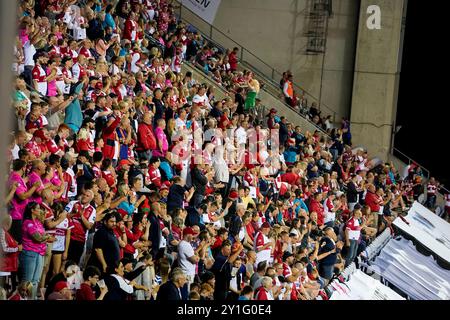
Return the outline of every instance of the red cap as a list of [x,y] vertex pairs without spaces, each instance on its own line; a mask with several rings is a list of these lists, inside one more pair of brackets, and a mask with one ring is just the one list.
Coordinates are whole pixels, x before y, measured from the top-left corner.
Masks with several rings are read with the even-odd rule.
[[54,292],[59,292],[66,288],[70,288],[69,287],[66,281],[60,281],[56,283],[54,287]]
[[277,112],[278,111],[274,108],[273,107],[270,111],[270,113],[276,114]]
[[159,190],[161,191],[165,190],[169,190],[169,187],[165,184],[163,183],[160,188]]
[[119,166],[130,165],[132,164],[129,160],[125,159],[123,159],[119,161]]
[[103,85],[101,81],[100,81],[96,83],[95,88],[95,89],[99,90],[103,89]]
[[264,222],[261,227],[261,229],[265,228],[269,228],[270,230],[271,227],[269,223],[268,222]]
[[293,144],[297,143],[296,142],[295,138],[291,138],[287,141],[290,143]]
[[186,235],[196,235],[198,234],[194,229],[190,227],[187,227],[183,229],[183,236]]
[[238,194],[237,191],[232,191],[229,196],[229,199],[234,200],[236,200],[238,198]]
[[126,216],[128,214],[127,211],[126,211],[123,209],[117,209],[117,211],[122,217],[122,218]]

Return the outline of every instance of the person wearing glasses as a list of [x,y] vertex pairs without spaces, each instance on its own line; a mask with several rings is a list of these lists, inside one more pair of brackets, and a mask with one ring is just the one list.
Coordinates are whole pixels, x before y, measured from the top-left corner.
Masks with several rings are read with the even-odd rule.
[[23,249],[20,255],[21,275],[21,281],[29,281],[33,284],[33,288],[31,298],[33,301],[36,297],[38,284],[42,274],[44,265],[44,258],[46,251],[46,245],[48,241],[50,243],[55,241],[54,237],[46,233],[43,223],[45,216],[45,212],[37,202],[30,202],[25,209],[22,231],[22,239]]
[[[104,283],[99,281],[101,273],[97,267],[93,266],[87,266],[83,273],[83,278],[84,282],[80,285],[80,289],[76,290],[76,301],[83,301],[102,300],[108,291],[108,288],[104,284]],[[100,294],[98,298],[96,298],[93,288],[98,284],[100,288]]]

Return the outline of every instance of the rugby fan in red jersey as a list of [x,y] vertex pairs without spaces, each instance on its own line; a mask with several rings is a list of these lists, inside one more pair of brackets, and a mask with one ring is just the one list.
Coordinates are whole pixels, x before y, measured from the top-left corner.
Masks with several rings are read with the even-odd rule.
[[68,258],[76,262],[79,262],[84,250],[87,237],[87,233],[93,226],[96,220],[96,209],[90,204],[94,197],[94,194],[92,190],[84,190],[81,194],[80,200],[70,202],[65,209],[69,218],[70,226],[72,227],[71,236],[68,254]]

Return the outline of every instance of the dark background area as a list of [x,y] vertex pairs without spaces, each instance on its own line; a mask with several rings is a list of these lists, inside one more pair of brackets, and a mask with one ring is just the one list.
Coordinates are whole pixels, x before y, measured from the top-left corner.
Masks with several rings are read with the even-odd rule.
[[431,171],[431,175],[435,177],[450,190],[450,159],[449,150],[450,134],[448,117],[450,82],[448,70],[450,56],[448,36],[450,17],[450,1],[431,1],[409,0],[406,23],[404,47],[397,117],[397,126],[402,126],[401,130],[395,135],[395,148],[416,161],[421,165]]

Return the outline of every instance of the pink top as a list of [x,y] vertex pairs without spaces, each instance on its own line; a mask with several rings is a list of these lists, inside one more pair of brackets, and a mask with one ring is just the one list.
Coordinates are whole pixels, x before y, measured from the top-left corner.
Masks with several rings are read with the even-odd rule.
[[23,250],[28,251],[36,252],[42,256],[44,256],[46,252],[46,242],[39,243],[34,240],[32,236],[33,234],[38,233],[41,235],[45,235],[45,230],[43,224],[37,219],[33,220],[24,220],[22,228],[22,240]]
[[22,29],[19,32],[19,36],[20,40],[22,43],[23,46],[28,40],[29,42],[29,37],[26,31],[26,29]]
[[14,196],[11,201],[11,205],[10,214],[13,220],[22,220],[24,212],[28,202],[28,199],[24,200],[19,200],[18,195],[22,194],[28,191],[28,189],[22,177],[16,172],[12,172],[9,178],[8,185],[10,188],[14,182],[19,183]]
[[42,197],[38,196],[37,193],[38,192],[44,189],[44,185],[40,176],[34,172],[32,172],[29,176],[28,187],[31,188],[34,183],[38,181],[41,182],[41,186],[36,190],[34,194],[30,197],[28,202],[36,202],[39,204],[43,203],[42,202]]
[[[52,80],[47,82],[47,96],[49,97],[53,97],[57,95],[57,93],[56,78]],[[48,67],[47,66],[46,73],[48,77],[52,72],[52,69]]]
[[153,151],[153,154],[158,157],[165,157],[166,154],[168,150],[168,143],[167,138],[163,130],[159,127],[158,126],[155,130],[155,135],[157,140],[162,142],[162,153],[159,149],[159,148]]

